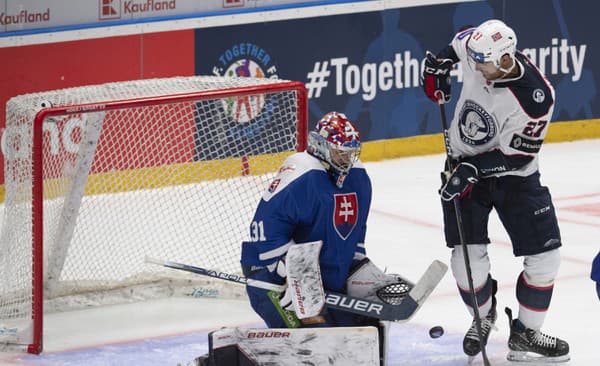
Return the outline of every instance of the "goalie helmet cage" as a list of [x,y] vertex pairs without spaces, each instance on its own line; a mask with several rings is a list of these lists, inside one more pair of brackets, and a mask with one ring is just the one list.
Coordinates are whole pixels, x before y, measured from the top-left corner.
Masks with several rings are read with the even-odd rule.
[[[44,310],[62,310],[82,301],[71,297],[92,294],[92,303],[102,303],[98,297],[124,296],[126,301],[133,301],[130,288],[140,286],[142,297],[153,291],[169,296],[184,288],[183,296],[215,296],[219,290],[195,283],[199,276],[180,277],[179,273],[143,262],[146,255],[194,263],[233,273],[239,273],[240,242],[249,238],[248,228],[258,201],[287,155],[306,149],[307,95],[303,83],[261,78],[233,78],[210,76],[198,76],[132,81],[74,88],[14,97],[7,104],[7,126],[5,132],[5,196],[0,241],[0,341],[6,348],[25,347],[30,354],[42,352]],[[167,290],[153,289],[166,284]]]

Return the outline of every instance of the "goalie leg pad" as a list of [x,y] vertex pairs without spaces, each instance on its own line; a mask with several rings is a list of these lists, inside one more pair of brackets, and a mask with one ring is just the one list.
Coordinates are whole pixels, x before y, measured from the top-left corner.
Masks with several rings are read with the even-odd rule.
[[306,364],[347,366],[351,365],[380,366],[379,353],[378,329],[374,327],[335,327],[331,328],[266,329],[262,328],[225,328],[209,333],[209,366],[280,365],[302,365]]
[[300,319],[315,317],[321,313],[325,305],[325,293],[321,276],[319,261],[319,256],[322,244],[322,241],[305,243],[298,243],[291,246],[288,250],[286,257],[286,267],[288,287],[292,289],[292,301],[296,315]]

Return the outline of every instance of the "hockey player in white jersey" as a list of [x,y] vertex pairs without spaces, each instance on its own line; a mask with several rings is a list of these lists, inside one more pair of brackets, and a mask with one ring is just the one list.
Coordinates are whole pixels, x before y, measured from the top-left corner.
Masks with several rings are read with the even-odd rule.
[[[552,117],[555,95],[553,87],[529,59],[516,49],[517,37],[512,29],[500,20],[489,20],[476,27],[470,27],[457,33],[448,46],[435,55],[428,52],[423,73],[423,86],[428,98],[439,103],[447,103],[450,99],[450,69],[458,62],[463,76],[463,85],[448,132],[449,152],[455,170],[443,172],[441,194],[444,218],[444,227],[447,246],[452,248],[451,267],[462,298],[473,316],[473,311],[453,200],[460,200],[462,226],[470,260],[473,283],[481,317],[482,338],[485,345],[496,320],[496,283],[491,274],[487,246],[490,242],[487,229],[490,210],[495,209],[511,240],[514,256],[523,257],[523,269],[516,279],[516,294],[519,304],[518,318],[513,319],[509,308],[505,309],[511,321],[508,359],[516,361],[542,361],[561,362],[569,360],[569,347],[566,341],[545,334],[540,331],[550,304],[554,282],[560,263],[559,248],[562,244],[554,207],[548,189],[540,184],[540,174],[538,170],[538,156]],[[475,319],[462,341],[464,352],[471,357],[481,351]]]

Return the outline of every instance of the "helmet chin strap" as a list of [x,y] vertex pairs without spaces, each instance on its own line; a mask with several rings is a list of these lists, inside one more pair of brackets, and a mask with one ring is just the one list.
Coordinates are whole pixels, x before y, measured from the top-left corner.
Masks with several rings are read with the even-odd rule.
[[504,72],[504,75],[501,77],[503,78],[510,74],[515,68],[516,66],[516,59],[513,57],[511,57],[512,62],[513,60],[511,67],[510,67],[507,69],[503,68],[500,66],[499,65],[498,70]]

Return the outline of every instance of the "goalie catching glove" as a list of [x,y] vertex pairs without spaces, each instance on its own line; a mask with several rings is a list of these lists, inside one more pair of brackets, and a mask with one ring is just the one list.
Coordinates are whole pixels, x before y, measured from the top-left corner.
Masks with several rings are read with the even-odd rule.
[[380,269],[366,257],[355,265],[346,282],[347,294],[359,298],[379,301],[393,305],[399,305],[408,294],[414,285],[410,282],[397,275],[391,274],[387,274]]
[[[318,257],[311,259],[311,253],[318,253],[318,251],[306,244],[292,246],[288,252],[285,264],[282,260],[278,266],[278,270],[285,268],[288,286],[280,298],[279,303],[282,308],[289,311],[294,311],[300,319],[319,315],[324,304],[324,295],[318,262]],[[346,293],[350,296],[362,299],[379,301],[391,305],[399,305],[415,285],[396,274],[387,274],[380,269],[366,257],[355,264],[346,282]]]

